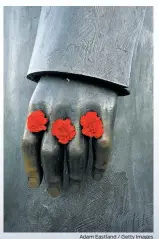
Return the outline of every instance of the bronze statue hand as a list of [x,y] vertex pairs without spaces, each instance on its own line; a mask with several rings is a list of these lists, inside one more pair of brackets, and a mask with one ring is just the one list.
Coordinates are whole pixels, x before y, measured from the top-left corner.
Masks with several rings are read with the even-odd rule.
[[[49,194],[50,194],[54,197],[60,195],[63,182],[63,176],[64,158],[65,152],[68,168],[69,179],[71,191],[78,191],[81,185],[86,167],[87,167],[89,143],[89,138],[83,135],[81,131],[80,120],[81,116],[85,114],[89,111],[96,111],[103,123],[104,129],[103,135],[98,139],[92,138],[93,162],[93,167],[92,171],[94,180],[100,180],[104,173],[109,157],[111,145],[114,120],[116,108],[117,94],[113,91],[109,89],[87,83],[59,77],[46,76],[40,79],[34,92],[29,105],[29,113],[39,109],[44,112],[49,121],[46,132],[32,133],[26,127],[22,141],[22,149],[29,186],[33,188],[39,186],[42,180],[43,172]],[[59,118],[70,118],[76,129],[76,136],[65,146],[59,143],[56,138],[51,133],[51,128],[52,122]]]

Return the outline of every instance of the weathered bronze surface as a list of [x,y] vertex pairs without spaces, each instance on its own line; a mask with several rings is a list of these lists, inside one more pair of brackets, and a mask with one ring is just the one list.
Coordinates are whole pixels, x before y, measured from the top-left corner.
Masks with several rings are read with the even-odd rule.
[[[142,28],[146,9],[146,7],[101,7],[97,6],[73,7],[69,6],[67,7],[42,7],[35,43],[28,71],[28,77],[34,80],[36,80],[35,76],[43,72],[53,72],[70,73],[80,75],[88,76],[102,80],[102,81],[123,86],[123,88],[129,88],[130,81],[131,64],[136,44]],[[81,80],[85,80],[81,76]],[[88,80],[92,82],[92,78]]]
[[[132,61],[129,61],[131,92],[129,96],[117,98],[110,88],[77,80],[67,81],[64,76],[44,76],[37,84],[26,79],[27,74],[35,42],[41,7],[5,7],[4,58],[5,111],[4,160],[4,232],[92,232],[96,231],[105,232],[153,232],[153,135],[152,100],[153,62],[152,19],[152,8],[147,6],[143,20],[133,53]],[[55,198],[48,196],[47,187],[50,194],[54,196],[59,196],[59,184],[50,184],[50,182],[58,182],[50,172],[53,162],[49,158],[56,152],[55,156],[63,152],[56,143],[52,145],[54,138],[49,136],[49,131],[37,138],[24,132],[25,125],[29,104],[29,111],[37,107],[44,109],[50,118],[68,114],[76,124],[82,110],[86,111],[85,104],[88,100],[89,105],[93,102],[91,107],[95,107],[103,115],[105,110],[110,112],[103,117],[108,117],[105,122],[113,122],[113,110],[116,104],[116,112],[112,142],[111,156],[103,177],[100,181],[93,180],[92,175],[93,154],[91,146],[83,143],[84,139],[79,133],[77,138],[68,145],[64,161],[63,188],[61,196]],[[82,184],[82,188],[78,191],[80,179],[76,185],[71,179],[75,180],[73,176],[69,174],[66,165],[66,159],[71,162],[71,154],[77,155],[85,164],[86,154],[89,150],[87,170]],[[20,143],[23,135],[23,149],[26,169],[29,176],[29,186],[35,187],[40,184],[42,177],[41,165],[37,164],[41,156],[42,167],[46,173],[46,185],[43,180],[41,186],[32,190],[26,187],[27,183],[27,178],[24,172],[24,164],[21,152]],[[101,165],[103,157],[102,144],[94,145],[97,155],[102,154],[96,161]],[[78,166],[74,174],[82,177],[84,174],[79,175]],[[78,192],[74,193],[69,191],[73,182],[73,190]],[[101,179],[97,174],[94,179]],[[63,159],[63,154],[58,157]],[[134,10],[134,15],[138,13]],[[45,163],[45,158],[49,163]],[[63,165],[63,160],[59,161]]]
[[[42,168],[44,172],[44,177],[49,191],[54,195],[53,191],[61,190],[63,181],[64,156],[66,156],[66,160],[68,165],[68,177],[71,183],[71,188],[76,191],[79,187],[82,180],[85,181],[84,176],[86,169],[88,158],[89,142],[89,138],[82,135],[81,131],[80,120],[81,116],[86,114],[89,111],[96,111],[101,118],[103,123],[104,131],[103,135],[98,140],[94,139],[91,141],[93,149],[93,178],[97,180],[101,179],[105,170],[109,156],[114,122],[117,99],[117,94],[114,92],[105,88],[73,80],[56,77],[42,77],[39,82],[34,92],[29,105],[29,113],[38,109],[42,110],[45,114],[49,121],[46,132],[42,135],[29,132],[26,127],[22,142],[22,149],[29,181],[29,185],[33,187],[37,186],[40,184],[42,177],[40,168],[42,163]],[[51,123],[59,118],[65,119],[70,118],[76,129],[76,135],[74,139],[65,146],[59,144],[56,138],[51,135]]]

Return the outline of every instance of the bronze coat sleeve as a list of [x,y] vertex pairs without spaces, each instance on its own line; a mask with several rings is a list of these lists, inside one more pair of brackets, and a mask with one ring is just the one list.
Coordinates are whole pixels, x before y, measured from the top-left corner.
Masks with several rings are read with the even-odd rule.
[[58,73],[68,75],[88,76],[80,78],[83,80],[87,79],[93,82],[94,79],[103,81],[105,85],[109,83],[124,89],[129,89],[130,81],[130,75],[133,55],[138,41],[138,37],[142,29],[145,12],[146,7],[42,7],[37,34],[27,77],[32,80],[37,81],[39,75]]

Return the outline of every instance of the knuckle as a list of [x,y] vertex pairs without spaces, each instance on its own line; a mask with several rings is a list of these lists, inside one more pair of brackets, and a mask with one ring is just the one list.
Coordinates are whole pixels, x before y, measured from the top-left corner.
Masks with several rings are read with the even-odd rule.
[[103,136],[105,137],[101,137],[101,138],[97,140],[97,147],[101,149],[106,149],[111,147],[111,142],[110,137]]
[[48,157],[51,156],[49,157],[57,156],[59,153],[59,149],[60,151],[59,146],[60,145],[45,144],[43,144],[41,150],[41,155],[45,157],[48,156]]
[[85,149],[84,151],[84,147],[74,144],[71,144],[69,147],[69,156],[74,157],[75,157],[79,158],[83,156]]
[[36,147],[37,143],[37,142],[36,138],[30,137],[26,137],[25,135],[22,139],[21,144],[22,149],[25,151],[30,149]]
[[48,173],[48,171],[46,171],[45,174],[45,179],[47,184],[49,188],[53,187],[53,183],[54,184],[56,183],[60,185],[62,183],[61,180],[61,176]]
[[25,167],[25,170],[28,176],[28,177],[37,178],[39,177],[39,175],[38,171],[36,167]]

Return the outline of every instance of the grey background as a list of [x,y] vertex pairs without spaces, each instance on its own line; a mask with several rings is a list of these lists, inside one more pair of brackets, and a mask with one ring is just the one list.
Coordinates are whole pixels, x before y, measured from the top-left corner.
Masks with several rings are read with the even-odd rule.
[[4,232],[92,232],[96,231],[105,232],[149,232],[153,231],[153,108],[152,104],[153,58],[152,25],[152,7],[147,7],[146,13],[137,48],[134,54],[131,69],[131,95],[124,97],[119,97],[118,102],[114,133],[112,156],[104,177],[100,182],[94,182],[88,174],[89,179],[85,189],[81,194],[73,195],[65,194],[58,198],[52,198],[48,196],[44,183],[37,189],[31,190],[27,188],[27,178],[24,171],[24,167],[20,149],[20,140],[23,134],[28,104],[31,96],[37,84],[28,80],[27,81],[26,77],[34,44],[40,12],[40,7],[5,7],[4,12],[4,90],[5,95],[4,102],[4,181]]

